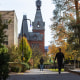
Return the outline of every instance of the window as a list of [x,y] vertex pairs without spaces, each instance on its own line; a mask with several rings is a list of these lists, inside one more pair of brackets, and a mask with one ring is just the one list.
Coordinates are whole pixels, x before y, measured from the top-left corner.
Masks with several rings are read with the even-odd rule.
[[4,19],[3,21],[3,25],[4,23],[6,25],[6,29],[8,29],[8,19]]
[[8,25],[6,25],[6,29],[8,29]]
[[37,40],[37,38],[38,37],[34,36],[34,40]]
[[7,45],[8,45],[8,41],[4,41],[4,44]]
[[34,33],[33,40],[37,40],[37,35],[35,34]]
[[34,46],[32,42],[31,46],[33,49]]
[[34,47],[39,48],[39,44],[37,43],[32,43],[31,47],[34,48]]
[[5,41],[8,41],[8,36],[6,34]]
[[4,42],[5,45],[8,45],[8,36],[6,36]]
[[9,23],[8,22],[8,19],[4,19],[3,22],[5,24]]

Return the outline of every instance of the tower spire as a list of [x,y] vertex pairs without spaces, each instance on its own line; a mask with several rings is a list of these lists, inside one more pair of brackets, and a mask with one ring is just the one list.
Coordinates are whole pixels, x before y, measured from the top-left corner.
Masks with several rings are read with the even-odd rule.
[[[24,19],[27,19],[27,16],[26,15],[23,15],[23,20],[22,21],[23,22],[21,27],[21,33],[20,34],[22,36],[22,28],[23,28],[23,34],[24,34],[24,36],[26,36],[27,37],[28,36],[28,24],[27,24],[27,21],[25,20]],[[23,21],[24,20],[24,21]]]
[[45,22],[43,20],[40,7],[41,7],[41,0],[36,0],[36,4],[37,8],[34,21],[32,24],[33,28],[33,32],[36,31],[38,32],[40,30],[44,30],[45,28]]
[[40,10],[41,4],[41,0],[37,0],[36,3],[37,10]]

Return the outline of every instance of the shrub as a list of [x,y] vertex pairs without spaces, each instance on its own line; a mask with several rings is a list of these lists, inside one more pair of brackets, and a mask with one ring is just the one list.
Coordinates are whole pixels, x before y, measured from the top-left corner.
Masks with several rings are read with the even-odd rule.
[[29,64],[25,63],[21,63],[13,62],[9,62],[9,67],[12,73],[13,72],[24,72],[29,69],[30,69]]
[[14,72],[19,72],[19,67],[11,67],[11,71]]
[[22,72],[23,72],[30,69],[30,68],[29,64],[25,63],[22,63]]

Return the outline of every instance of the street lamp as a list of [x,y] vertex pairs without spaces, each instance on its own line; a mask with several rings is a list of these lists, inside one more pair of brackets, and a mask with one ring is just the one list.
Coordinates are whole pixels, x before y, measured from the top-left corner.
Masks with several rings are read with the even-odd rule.
[[30,27],[31,25],[31,20],[29,19],[23,19],[22,24],[22,63],[23,61],[23,56],[24,58],[23,49],[23,23],[25,20],[29,20],[30,22]]

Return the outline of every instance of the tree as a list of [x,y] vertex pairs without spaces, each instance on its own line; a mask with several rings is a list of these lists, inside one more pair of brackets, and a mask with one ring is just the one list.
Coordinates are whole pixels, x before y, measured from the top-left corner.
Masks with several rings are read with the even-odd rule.
[[[60,47],[61,45],[65,46],[63,45],[65,41],[64,42],[65,37],[68,45],[66,49],[67,54],[68,56],[72,56],[72,54],[73,50],[77,50],[79,53],[80,43],[80,11],[79,13],[80,7],[80,1],[78,0],[53,0],[53,1],[55,5],[55,10],[53,12],[54,15],[52,19],[53,23],[51,26],[51,29],[53,33],[56,33],[54,37],[55,40],[56,38],[55,42],[56,40],[58,44],[59,42]],[[62,25],[61,27],[59,26]]]
[[53,44],[49,46],[48,56],[49,55],[51,55],[53,58],[54,60],[56,53],[57,53],[60,52],[58,51],[60,47],[61,49],[61,50],[64,54],[66,60],[68,57],[68,53],[66,51],[68,45],[65,41],[64,44],[60,46],[59,47]]
[[9,70],[8,64],[9,60],[8,49],[3,45],[1,44],[4,43],[5,37],[6,37],[4,29],[5,30],[7,26],[7,25],[3,23],[2,22],[2,18],[0,14],[0,80],[6,80],[8,76]]
[[53,2],[55,5],[55,9],[53,11],[53,15],[54,15],[52,19],[50,19],[54,22],[53,23],[50,28],[51,28],[53,35],[54,33],[53,37],[55,40],[54,44],[55,43],[58,45],[62,45],[64,43],[64,39],[67,38],[67,31],[63,22],[65,19],[63,16],[63,10],[64,12],[67,8],[67,4],[68,4],[67,0],[53,0]]
[[[25,58],[24,62],[28,62],[30,60],[32,53],[32,51],[28,42],[26,38],[24,36],[23,38],[23,50],[24,60]],[[22,38],[19,44],[19,55],[22,56]]]
[[[79,33],[80,29],[80,15],[79,17],[80,13],[79,14],[80,7],[79,9],[80,5],[80,2],[78,0],[74,0],[75,8],[75,14],[76,18],[72,19],[68,24],[68,28],[70,32],[71,30],[71,34],[69,35],[68,42],[71,43],[72,47],[73,45],[73,50],[79,50],[80,46],[80,31]],[[73,44],[74,43],[76,44]]]
[[[54,14],[52,21],[54,20],[53,24],[52,24],[51,28],[52,32],[54,30],[57,34],[56,33],[57,39],[57,40],[60,44],[60,42],[63,43],[59,40],[62,38],[62,40],[66,38],[67,41],[68,39],[69,44],[72,45],[74,45],[71,43],[75,42],[74,49],[76,48],[76,45],[79,50],[80,44],[80,32],[79,34],[80,28],[80,23],[79,25],[80,21],[80,17],[79,14],[80,14],[79,10],[80,8],[80,4],[79,0],[53,0],[54,3],[56,8],[55,9],[53,12]],[[61,29],[57,28],[60,26],[61,23],[63,27]],[[63,35],[64,36],[66,37],[61,37],[61,38],[59,37]],[[58,29],[58,32],[57,30]]]
[[[78,24],[80,20],[79,19],[79,5],[80,5],[78,0],[54,0],[52,1],[56,4],[55,7],[56,7],[54,11],[53,10],[54,16],[52,20],[53,21],[54,19],[53,26],[52,24],[51,29],[55,30],[53,29],[55,29],[61,24],[65,27],[65,31],[67,30],[67,32],[69,32],[68,29],[69,26],[65,24],[68,23],[72,20],[73,20],[75,15],[76,15],[76,20]],[[59,31],[62,32],[68,35],[66,32],[65,32],[61,30]],[[63,28],[63,27],[62,26],[62,28]],[[79,30],[79,29],[78,28],[78,30]]]
[[0,16],[0,48],[1,46],[1,45],[4,41],[6,36],[5,33],[7,33],[3,30],[7,28],[7,25],[5,24],[3,24],[1,14]]
[[40,59],[42,55],[42,53],[40,49],[35,47],[33,48],[32,49],[32,53],[33,65],[34,68],[38,67]]
[[55,41],[54,42],[55,44],[61,46],[59,45],[63,45],[68,35],[67,36],[67,32],[64,26],[62,25],[64,24],[60,24],[56,27],[52,27],[54,28],[50,30],[53,30],[54,32],[53,31],[54,35],[53,37]]
[[9,70],[9,63],[8,65],[9,60],[9,56],[7,52],[8,49],[4,46],[3,47],[1,52],[0,50],[0,80],[6,80],[7,79],[9,75],[8,76]]
[[18,52],[18,48],[14,46],[10,46],[12,47],[8,47],[8,53],[10,56],[10,62],[21,62],[21,58]]

